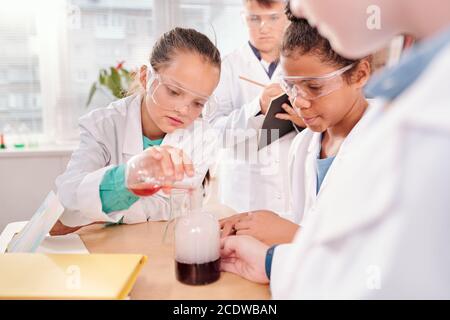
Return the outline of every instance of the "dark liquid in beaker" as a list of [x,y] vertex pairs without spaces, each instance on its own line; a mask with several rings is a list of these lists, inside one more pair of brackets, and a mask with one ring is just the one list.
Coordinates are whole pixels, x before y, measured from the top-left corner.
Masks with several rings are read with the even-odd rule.
[[205,263],[197,264],[188,264],[175,261],[176,276],[179,281],[186,284],[193,285],[199,285],[208,284],[218,280],[220,276],[220,258],[217,260]]

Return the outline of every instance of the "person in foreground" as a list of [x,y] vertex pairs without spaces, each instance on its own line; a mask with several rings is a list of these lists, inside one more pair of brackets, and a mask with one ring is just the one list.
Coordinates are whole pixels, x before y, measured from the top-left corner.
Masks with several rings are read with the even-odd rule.
[[[373,78],[366,88],[367,94],[384,99],[383,111],[355,141],[352,150],[342,162],[338,174],[328,183],[328,188],[334,191],[319,199],[306,215],[305,227],[296,236],[293,243],[271,247],[249,236],[231,236],[224,239],[222,245],[222,269],[261,283],[270,283],[273,299],[344,299],[450,299],[450,251],[447,247],[450,242],[450,198],[448,194],[450,143],[450,94],[448,90],[448,73],[450,69],[450,3],[441,1],[400,0],[396,1],[379,0],[341,1],[337,7],[332,0],[300,0],[291,2],[291,7],[297,15],[306,17],[327,38],[338,53],[348,58],[360,58],[383,47],[396,34],[408,33],[418,39],[418,43],[404,55],[399,64]],[[374,15],[382,27],[378,29],[370,28]],[[376,12],[382,12],[381,16],[376,17]]]

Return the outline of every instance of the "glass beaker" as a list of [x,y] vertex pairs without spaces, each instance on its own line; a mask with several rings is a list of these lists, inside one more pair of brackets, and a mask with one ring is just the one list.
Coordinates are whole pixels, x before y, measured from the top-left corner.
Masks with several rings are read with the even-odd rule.
[[220,275],[220,226],[218,220],[212,213],[208,212],[202,211],[200,203],[200,193],[198,190],[194,197],[191,193],[191,209],[176,218],[175,229],[175,269],[176,277],[180,282],[191,285],[201,285],[211,283],[219,279]]
[[191,193],[192,191],[184,189],[172,189],[169,198],[169,216],[166,223],[163,231],[163,235],[162,240],[163,244],[172,244],[174,236],[174,223],[175,219],[179,217],[187,214],[191,209]]

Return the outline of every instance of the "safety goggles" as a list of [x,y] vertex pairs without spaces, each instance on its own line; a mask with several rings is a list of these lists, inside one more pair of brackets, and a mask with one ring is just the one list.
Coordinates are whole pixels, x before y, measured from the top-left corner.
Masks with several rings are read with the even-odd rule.
[[285,20],[285,13],[282,11],[277,11],[266,13],[257,13],[246,11],[242,11],[241,14],[244,20],[250,28],[255,28],[253,29],[261,28],[265,25],[272,27],[275,27],[279,25],[281,21]]
[[293,101],[299,96],[306,100],[314,100],[327,95],[341,88],[344,83],[343,74],[354,66],[353,63],[333,72],[317,77],[293,76],[280,76],[280,82],[281,86],[288,96]]
[[213,115],[217,108],[217,103],[214,96],[205,96],[182,86],[177,82],[169,77],[153,72],[149,70],[148,74],[147,91],[154,103],[167,110],[180,112],[184,108],[188,108],[188,114],[194,118],[198,117],[200,115],[207,118]]

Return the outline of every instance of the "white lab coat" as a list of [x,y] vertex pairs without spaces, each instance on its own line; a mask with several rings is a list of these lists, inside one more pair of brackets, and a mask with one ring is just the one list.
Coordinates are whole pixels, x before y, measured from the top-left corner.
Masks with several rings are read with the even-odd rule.
[[448,90],[448,71],[450,67],[450,46],[446,46],[429,65],[416,81],[406,90],[374,121],[357,138],[342,156],[333,163],[333,178],[328,179],[326,187],[308,211],[304,220],[304,228],[298,232],[292,244],[282,245],[276,248],[272,265],[271,286],[273,298],[278,299],[340,298],[363,299],[385,299],[450,298],[450,231],[450,201],[449,192],[450,170],[450,94]]
[[[141,120],[141,95],[135,95],[113,102],[107,108],[97,109],[82,117],[79,122],[80,126],[80,144],[73,154],[65,172],[57,178],[56,183],[60,200],[66,209],[61,218],[62,223],[68,226],[85,225],[96,221],[117,222],[123,217],[123,223],[137,223],[149,220],[166,220],[169,215],[169,196],[161,191],[150,197],[141,198],[132,205],[128,209],[107,214],[103,213],[99,192],[99,187],[105,172],[114,166],[125,163],[133,156],[143,151],[143,144]],[[214,156],[217,145],[217,137],[206,121],[198,118],[188,128],[176,130],[172,133],[165,136],[161,145],[169,145],[180,148],[191,158],[195,167],[195,175],[192,179],[200,186],[208,168],[214,160]]]
[[[290,203],[288,196],[287,169],[287,155],[291,143],[296,133],[292,132],[258,152],[256,151],[258,131],[261,127],[264,115],[254,116],[260,111],[259,98],[263,88],[239,79],[240,75],[264,84],[268,84],[276,80],[281,71],[279,65],[275,71],[271,80],[247,43],[224,58],[222,64],[221,79],[215,94],[219,103],[219,109],[212,121],[214,127],[220,130],[223,134],[223,139],[219,144],[223,146],[218,166],[219,184],[219,201],[239,212],[261,209],[267,209],[276,212],[289,219]],[[250,152],[243,152],[247,143]]]
[[304,213],[308,212],[315,204],[318,200],[322,193],[327,192],[328,179],[334,179],[333,177],[336,166],[334,164],[340,162],[342,158],[345,158],[347,151],[351,146],[354,140],[377,116],[380,112],[382,105],[381,101],[370,99],[368,108],[363,116],[351,131],[342,144],[322,183],[318,193],[316,192],[317,188],[317,159],[321,149],[321,141],[322,133],[314,132],[307,128],[296,136],[292,144],[288,157],[289,185],[289,190],[293,217],[295,222],[303,226]]

